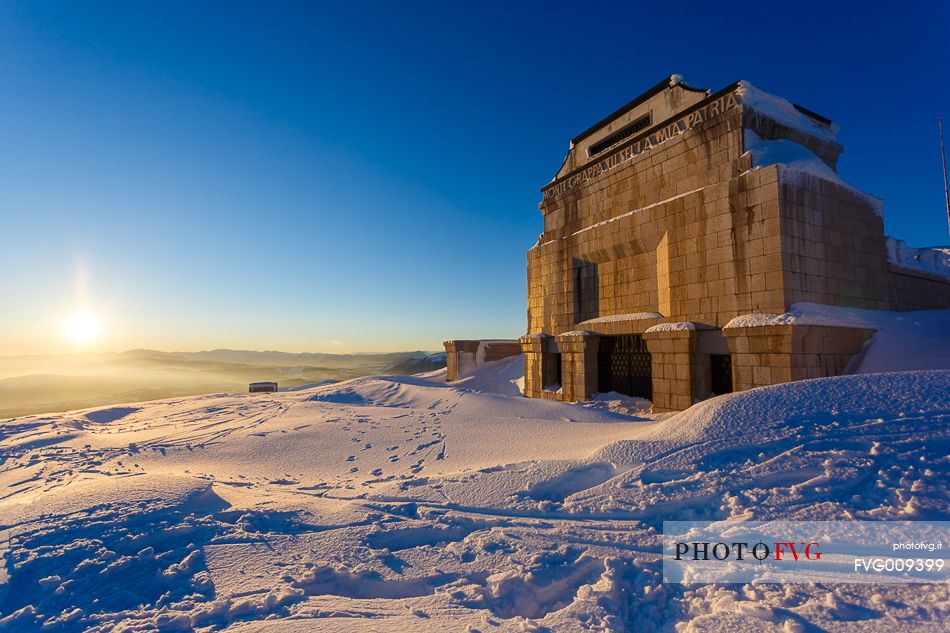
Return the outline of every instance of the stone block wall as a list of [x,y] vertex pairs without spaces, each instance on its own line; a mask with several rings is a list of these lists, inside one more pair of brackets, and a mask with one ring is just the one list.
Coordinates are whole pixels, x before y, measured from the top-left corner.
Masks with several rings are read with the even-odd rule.
[[732,355],[733,387],[735,391],[804,379],[837,376],[843,373],[856,354],[860,353],[864,345],[874,334],[874,329],[811,325],[772,325],[766,326],[727,328],[723,330]]
[[453,381],[463,376],[468,371],[475,366],[475,359],[479,344],[479,340],[453,340],[443,342],[446,353],[447,372],[446,381]]
[[[782,240],[780,231],[779,174],[776,166],[752,170],[750,157],[744,153],[741,109],[737,109],[633,158],[629,164],[540,204],[546,226],[538,245],[528,252],[528,331],[556,334],[581,327],[581,319],[654,311],[672,320],[688,320],[721,326],[737,315],[759,311],[784,312]],[[578,310],[577,295],[594,298],[594,309]]]
[[887,263],[888,307],[893,310],[906,309],[910,306],[921,310],[950,308],[950,282],[944,278],[921,271],[913,270]]
[[798,170],[779,166],[781,218],[782,265],[786,306],[798,302],[810,302],[875,309],[887,309],[889,305],[885,239],[882,218],[876,210],[877,201],[852,189]]
[[465,376],[478,365],[516,355],[521,353],[521,346],[519,342],[514,340],[453,340],[443,342],[446,353],[447,374],[446,379],[451,382]]
[[696,330],[681,330],[647,331],[643,336],[651,355],[652,367],[653,412],[664,412],[684,410],[693,404],[694,396],[694,385],[701,367],[695,351]]
[[491,340],[489,341],[482,341],[480,348],[481,350],[478,354],[478,360],[482,362],[491,362],[504,359],[521,353],[521,347],[519,341],[513,341]]
[[[888,264],[879,201],[847,186],[831,174],[825,177],[783,165],[755,166],[746,146],[747,129],[765,140],[792,141],[810,149],[833,171],[843,148],[830,139],[828,121],[800,110],[814,122],[793,128],[761,111],[745,107],[735,85],[705,99],[690,91],[681,111],[663,111],[671,117],[590,158],[576,142],[554,181],[542,189],[543,232],[527,256],[528,333],[549,335],[542,342],[524,339],[526,396],[582,401],[597,391],[597,336],[640,334],[659,322],[691,322],[701,331],[722,329],[733,317],[757,313],[782,314],[796,301],[879,309],[922,309],[950,307],[950,283]],[[694,333],[665,331],[644,336],[652,355],[654,406],[657,411],[680,410],[711,394],[712,356],[730,353],[734,390],[841,373],[871,335],[869,330],[798,325],[734,329],[701,339],[717,345],[698,350]],[[642,99],[581,135],[588,147],[654,107]],[[556,353],[561,371],[561,389],[543,389],[543,385]],[[642,98],[660,100],[663,84]],[[717,364],[716,382],[723,381],[723,365]]]

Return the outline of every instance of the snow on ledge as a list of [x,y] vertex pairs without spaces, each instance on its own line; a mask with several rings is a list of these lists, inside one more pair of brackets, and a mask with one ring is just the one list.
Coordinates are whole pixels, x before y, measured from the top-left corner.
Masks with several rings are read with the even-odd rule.
[[753,110],[785,126],[822,139],[828,141],[835,142],[838,129],[836,125],[826,126],[820,124],[800,111],[789,101],[781,97],[765,92],[747,81],[740,81],[737,93],[741,99],[743,107]]
[[779,318],[779,315],[768,313],[752,313],[738,316],[729,321],[722,329],[753,327],[757,327],[775,325],[775,321]]
[[550,337],[550,335],[543,333],[527,333],[522,336],[521,339],[530,340],[540,340],[547,337]]
[[696,328],[695,324],[691,322],[674,322],[670,323],[663,323],[655,325],[645,330],[645,333],[658,332],[688,331],[697,329]]
[[822,304],[804,302],[793,304],[788,312],[781,315],[766,313],[757,313],[738,316],[727,323],[723,329],[750,327],[793,325],[815,325],[820,326],[876,329],[876,326],[847,308]]
[[794,141],[787,139],[764,139],[751,129],[744,129],[744,146],[747,152],[751,154],[753,170],[775,164],[783,166],[780,176],[782,182],[795,185],[800,183],[802,173],[832,182],[851,191],[867,201],[877,215],[883,217],[883,203],[881,199],[866,193],[854,187],[841,178],[839,174],[808,148]]
[[950,246],[943,246],[916,248],[910,247],[902,240],[887,236],[886,241],[887,258],[889,262],[897,266],[915,271],[936,275],[950,280]]
[[787,139],[764,139],[751,129],[744,129],[744,146],[747,152],[751,153],[753,161],[753,168],[763,167],[774,164],[781,164],[796,168],[834,181],[840,184],[845,184],[838,174],[810,149],[794,141]]
[[573,330],[571,331],[563,332],[558,336],[572,336],[589,337],[593,335],[593,333],[589,331],[585,330]]
[[651,312],[643,312],[613,315],[589,319],[579,323],[578,325],[597,324],[631,321],[658,318],[663,318],[663,315],[657,312]]

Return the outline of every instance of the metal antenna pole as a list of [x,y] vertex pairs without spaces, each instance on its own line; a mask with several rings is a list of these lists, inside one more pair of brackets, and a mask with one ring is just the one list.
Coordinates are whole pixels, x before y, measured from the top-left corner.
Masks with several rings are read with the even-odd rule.
[[938,115],[938,122],[943,169],[944,182],[945,186],[945,196],[948,224],[948,232],[950,232],[950,186],[948,186],[948,181],[947,164],[943,137],[942,116]]

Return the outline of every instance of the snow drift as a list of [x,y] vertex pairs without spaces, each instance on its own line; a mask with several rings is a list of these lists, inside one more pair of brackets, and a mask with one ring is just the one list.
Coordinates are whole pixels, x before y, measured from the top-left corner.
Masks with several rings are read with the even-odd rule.
[[[179,630],[479,630],[763,630],[940,630],[950,612],[945,586],[663,585],[658,537],[663,519],[949,519],[950,371],[943,369],[859,375],[794,383],[717,397],[676,415],[652,416],[618,396],[582,405],[525,399],[519,391],[520,357],[487,364],[462,381],[449,385],[440,371],[425,375],[368,377],[297,392],[203,396],[8,420],[0,423],[0,552],[0,631]],[[906,316],[864,315],[886,325],[864,358],[874,370],[877,345],[897,347],[902,334],[947,325],[947,314]],[[907,353],[904,368],[932,367],[931,358]]]

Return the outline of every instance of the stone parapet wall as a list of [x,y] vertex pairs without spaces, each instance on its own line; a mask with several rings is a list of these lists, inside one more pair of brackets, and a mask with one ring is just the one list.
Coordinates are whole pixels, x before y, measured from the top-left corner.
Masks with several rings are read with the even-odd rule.
[[477,352],[479,344],[479,340],[452,340],[443,342],[446,353],[447,381],[453,381],[464,375],[464,372],[475,365],[475,356]]
[[521,344],[517,341],[513,340],[511,341],[483,341],[481,346],[483,362],[491,362],[504,359],[521,353]]
[[477,365],[509,357],[521,353],[521,346],[518,340],[450,340],[443,343],[446,353],[446,380],[450,382],[463,377],[473,370]]
[[887,267],[888,303],[890,309],[898,310],[915,309],[945,309],[950,308],[950,280],[921,271],[914,270],[888,263]]
[[854,356],[862,351],[864,345],[873,335],[876,330],[863,328],[811,325],[773,325],[764,326],[728,328],[722,331],[727,340],[732,356],[734,390],[741,390],[804,379],[836,376],[843,374]]

